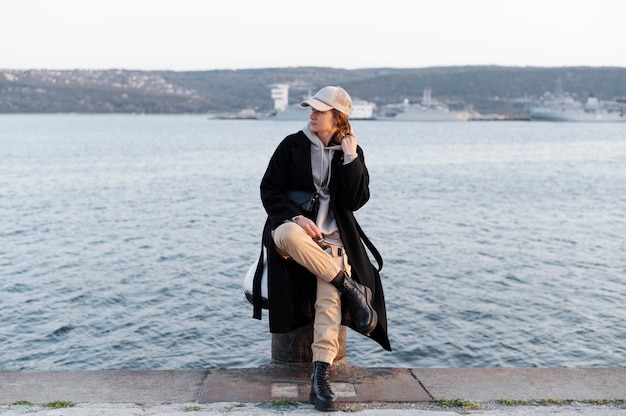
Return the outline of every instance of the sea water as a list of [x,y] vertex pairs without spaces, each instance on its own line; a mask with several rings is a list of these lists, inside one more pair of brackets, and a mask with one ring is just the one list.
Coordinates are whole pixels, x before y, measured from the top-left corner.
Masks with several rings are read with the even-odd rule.
[[[265,217],[259,198],[259,182],[273,150],[284,136],[303,127],[303,121],[212,120],[200,115],[0,115],[0,370],[161,369],[191,369],[257,367],[271,361],[271,343],[266,310],[262,321],[252,319],[252,308],[241,291],[244,274],[260,250],[260,235]],[[354,121],[354,129],[364,152],[371,179],[371,200],[355,215],[385,260],[382,272],[392,352],[383,351],[374,341],[348,330],[348,362],[359,366],[420,367],[619,367],[626,361],[626,124],[498,122],[432,123],[379,121]]]

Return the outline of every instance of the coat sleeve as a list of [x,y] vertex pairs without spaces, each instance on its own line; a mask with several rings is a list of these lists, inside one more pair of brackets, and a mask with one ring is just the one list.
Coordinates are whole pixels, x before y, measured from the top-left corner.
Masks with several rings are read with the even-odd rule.
[[294,189],[315,191],[311,175],[306,169],[310,169],[310,152],[309,143],[304,133],[299,132],[284,139],[276,149],[270,160],[260,185],[260,194],[264,208],[268,215],[271,228],[275,228],[279,224],[286,220],[301,214],[296,204],[289,199],[286,191]]
[[348,164],[339,163],[338,169],[342,172],[338,177],[337,191],[334,195],[347,210],[352,212],[356,211],[366,204],[370,197],[369,184],[369,174],[365,164],[364,155],[361,148],[357,146],[357,151],[358,157]]

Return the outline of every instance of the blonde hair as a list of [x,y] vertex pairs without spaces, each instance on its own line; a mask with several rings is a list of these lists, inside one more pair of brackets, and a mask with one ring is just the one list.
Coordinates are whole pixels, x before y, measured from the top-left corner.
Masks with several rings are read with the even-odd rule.
[[352,129],[349,120],[348,115],[339,111],[335,109],[331,109],[337,128],[331,139],[330,144],[340,144],[342,139],[347,135],[351,133]]

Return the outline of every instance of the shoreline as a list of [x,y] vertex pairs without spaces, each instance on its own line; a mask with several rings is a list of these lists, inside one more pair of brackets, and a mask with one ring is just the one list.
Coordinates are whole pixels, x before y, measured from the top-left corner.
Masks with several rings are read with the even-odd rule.
[[[82,415],[93,414],[137,414],[138,409],[144,414],[181,414],[193,411],[260,413],[316,412],[308,402],[310,368],[306,366],[268,366],[259,368],[200,370],[97,370],[75,371],[0,371],[0,413],[10,412],[44,414]],[[626,414],[626,368],[362,368],[345,365],[331,369],[331,384],[342,410],[370,414],[430,412],[437,411],[437,415],[478,410],[492,414],[527,414],[531,411],[570,412],[589,414]],[[65,402],[73,404],[62,412],[43,406],[53,402]]]

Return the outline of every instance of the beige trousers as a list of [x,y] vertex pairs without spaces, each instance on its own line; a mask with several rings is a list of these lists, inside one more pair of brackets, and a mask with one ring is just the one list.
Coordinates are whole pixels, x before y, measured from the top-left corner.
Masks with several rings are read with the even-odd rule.
[[312,349],[313,361],[319,361],[332,364],[339,350],[339,334],[341,323],[341,306],[340,295],[336,287],[329,282],[335,278],[340,271],[344,271],[350,276],[350,268],[345,251],[341,247],[330,245],[330,249],[325,251],[296,223],[288,221],[277,227],[272,233],[276,249],[281,256],[292,259],[306,268],[317,277],[317,288],[315,306],[315,313]]

